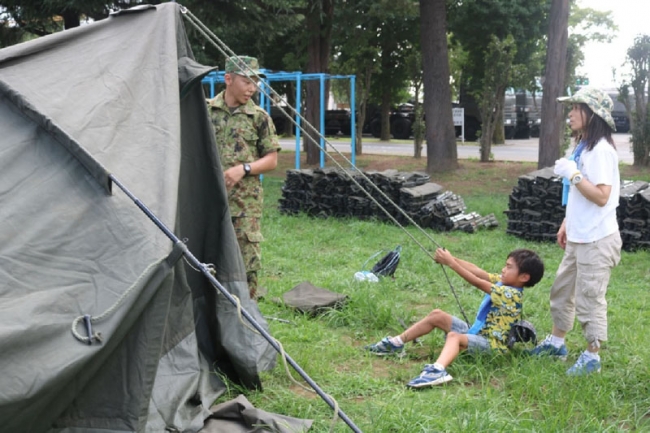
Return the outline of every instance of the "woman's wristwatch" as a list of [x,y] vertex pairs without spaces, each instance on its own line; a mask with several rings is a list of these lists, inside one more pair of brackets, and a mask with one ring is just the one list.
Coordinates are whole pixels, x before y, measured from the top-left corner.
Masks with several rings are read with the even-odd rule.
[[244,173],[244,177],[248,177],[251,173],[251,168],[250,164],[246,163],[243,164]]
[[576,185],[582,181],[583,177],[584,176],[580,173],[582,172],[577,172],[571,179],[571,181],[572,185]]

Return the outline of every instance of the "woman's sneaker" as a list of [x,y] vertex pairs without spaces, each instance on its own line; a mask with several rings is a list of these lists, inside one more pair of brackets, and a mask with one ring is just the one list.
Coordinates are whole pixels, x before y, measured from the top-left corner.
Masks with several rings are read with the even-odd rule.
[[405,356],[404,345],[395,345],[391,343],[387,336],[377,343],[370,345],[364,347],[364,349],[377,356],[396,355],[399,357]]
[[559,348],[550,343],[552,337],[549,335],[540,343],[536,347],[526,352],[530,355],[535,356],[550,356],[558,358],[562,360],[562,361],[566,361],[568,353],[566,345],[562,344]]
[[566,371],[567,375],[572,376],[583,376],[588,375],[594,373],[599,373],[601,370],[601,364],[598,359],[590,358],[583,352],[580,356],[575,364],[571,368]]
[[453,377],[447,373],[445,369],[440,370],[435,368],[433,364],[426,364],[423,370],[420,375],[409,382],[407,386],[411,388],[419,388],[438,385],[446,383],[454,379]]

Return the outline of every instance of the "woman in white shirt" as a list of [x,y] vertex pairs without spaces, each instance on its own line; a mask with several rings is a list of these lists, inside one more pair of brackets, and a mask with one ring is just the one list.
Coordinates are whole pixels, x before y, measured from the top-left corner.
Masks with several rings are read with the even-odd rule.
[[577,145],[571,157],[556,160],[554,172],[563,177],[566,202],[565,218],[557,234],[557,242],[565,252],[550,293],[550,303],[553,326],[552,334],[530,352],[534,355],[548,355],[567,359],[567,349],[563,341],[566,333],[572,329],[576,316],[581,325],[588,346],[566,374],[577,376],[598,372],[602,369],[599,353],[601,342],[607,340],[607,302],[605,297],[612,268],[619,263],[622,243],[616,216],[616,209],[619,203],[620,181],[618,157],[612,137],[615,126],[611,113],[613,103],[610,97],[598,89],[582,88],[574,96],[558,98],[559,102],[572,104],[569,119],[570,128],[576,133]]

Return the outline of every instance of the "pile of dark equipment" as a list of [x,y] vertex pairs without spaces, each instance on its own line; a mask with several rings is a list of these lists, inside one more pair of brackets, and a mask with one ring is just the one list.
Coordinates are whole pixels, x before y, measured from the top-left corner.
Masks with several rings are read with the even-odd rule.
[[[556,241],[556,234],[563,220],[566,208],[561,205],[562,193],[562,179],[553,173],[553,168],[549,167],[520,176],[517,184],[509,197],[509,209],[504,211],[508,219],[506,232],[525,239],[540,241]],[[624,180],[621,184],[620,198],[617,216],[624,249],[629,252],[642,248],[650,248],[650,183],[643,181],[636,181]]]
[[[363,172],[365,177],[356,170],[351,169],[346,172],[337,168],[288,170],[279,205],[281,212],[292,215],[303,213],[316,217],[353,217],[359,219],[374,219],[385,221],[390,219],[378,204],[386,210],[401,225],[408,225],[409,221],[386,197],[401,208],[416,224],[423,228],[430,228],[437,231],[448,231],[457,230],[472,233],[481,228],[492,228],[498,226],[498,222],[493,214],[482,216],[475,212],[466,213],[466,208],[463,198],[430,181],[429,175],[421,172],[401,172],[393,170]],[[372,200],[351,180],[350,175],[366,191],[372,195]],[[385,197],[369,184],[368,180],[375,184],[383,193]]]

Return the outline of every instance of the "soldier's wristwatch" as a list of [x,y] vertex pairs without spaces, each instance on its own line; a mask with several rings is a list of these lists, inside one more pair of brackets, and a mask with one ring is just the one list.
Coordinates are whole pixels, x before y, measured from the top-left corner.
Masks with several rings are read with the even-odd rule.
[[251,166],[247,163],[245,163],[243,164],[244,174],[245,172],[244,177],[245,177],[249,176],[251,173]]

